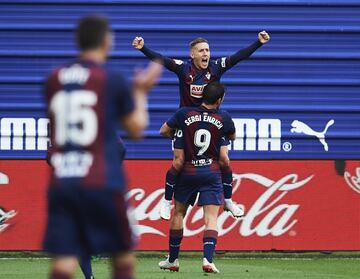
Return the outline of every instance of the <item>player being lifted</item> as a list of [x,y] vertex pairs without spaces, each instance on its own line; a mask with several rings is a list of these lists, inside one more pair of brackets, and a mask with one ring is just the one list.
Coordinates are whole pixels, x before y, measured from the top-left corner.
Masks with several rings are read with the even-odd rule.
[[[147,57],[152,60],[159,59],[167,69],[175,73],[178,77],[179,81],[180,107],[187,106],[193,107],[198,106],[202,103],[202,92],[205,85],[214,81],[220,81],[221,76],[239,62],[247,58],[260,47],[269,41],[270,37],[266,31],[263,31],[258,34],[258,39],[253,43],[247,47],[239,50],[235,53],[227,57],[222,57],[215,60],[211,60],[210,49],[208,41],[202,38],[197,38],[190,42],[190,60],[186,61],[179,60],[166,57],[148,48],[145,44],[143,37],[136,37],[132,43],[133,47],[141,51]],[[172,167],[166,172],[165,195],[160,211],[160,217],[169,221],[171,212],[171,202],[173,194],[173,188],[176,183],[177,176],[181,170],[183,163],[183,159],[177,149],[182,149],[182,142],[181,139],[174,142],[174,157]],[[235,205],[232,200],[232,172],[227,152],[225,152],[219,159],[221,169],[225,200],[224,209],[231,212],[234,217],[241,217],[244,213],[243,208]],[[227,146],[228,140],[225,139],[222,144]]]
[[235,126],[230,116],[226,111],[222,111],[218,109],[224,98],[225,89],[223,85],[218,82],[211,82],[204,89],[203,100],[202,105],[198,107],[184,107],[179,109],[168,121],[164,123],[160,130],[161,135],[168,137],[172,137],[176,129],[181,129],[183,133],[184,143],[184,149],[180,151],[184,153],[185,161],[183,170],[178,177],[177,183],[174,189],[175,208],[174,213],[171,219],[169,237],[169,257],[158,264],[161,269],[167,269],[173,271],[179,271],[179,265],[178,256],[183,233],[183,221],[189,205],[193,205],[199,192],[198,206],[203,206],[205,227],[203,239],[203,271],[217,274],[219,271],[215,266],[213,262],[213,255],[217,241],[217,218],[220,205],[223,204],[223,189],[219,161],[220,153],[227,153],[227,147],[222,145],[222,138],[226,137],[231,140],[235,140]]

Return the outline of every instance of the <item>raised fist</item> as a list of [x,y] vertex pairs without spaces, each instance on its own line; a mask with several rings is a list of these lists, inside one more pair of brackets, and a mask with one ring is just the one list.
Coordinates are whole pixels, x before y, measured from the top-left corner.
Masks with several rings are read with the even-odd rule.
[[258,36],[258,40],[263,44],[267,43],[270,39],[270,37],[266,31],[262,31],[260,32],[259,32]]
[[144,39],[141,37],[135,37],[132,43],[132,46],[137,49],[139,49],[139,50],[143,48],[144,44]]

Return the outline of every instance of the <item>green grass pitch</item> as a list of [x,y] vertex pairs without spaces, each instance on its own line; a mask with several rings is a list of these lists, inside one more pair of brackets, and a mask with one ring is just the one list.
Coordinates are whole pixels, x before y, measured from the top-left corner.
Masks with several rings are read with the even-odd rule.
[[[215,261],[216,265],[220,270],[221,274],[203,274],[201,267],[201,253],[184,253],[180,259],[180,271],[176,273],[160,270],[157,265],[159,261],[163,259],[164,253],[140,253],[137,258],[136,273],[136,278],[143,279],[189,279],[204,278],[204,276],[209,276],[219,278],[229,278],[233,279],[242,278],[290,279],[307,278],[313,279],[346,278],[360,278],[360,257],[359,253],[335,253],[331,255],[325,255],[318,253],[302,253],[298,254],[276,253],[234,253],[223,255],[215,255]],[[4,253],[0,255],[0,279],[43,279],[47,278],[50,260],[46,258],[38,257],[31,258],[29,254],[15,257],[11,254]],[[93,268],[96,279],[110,278],[110,269],[107,259],[99,258],[93,259]],[[79,269],[75,278],[79,279],[83,278]]]

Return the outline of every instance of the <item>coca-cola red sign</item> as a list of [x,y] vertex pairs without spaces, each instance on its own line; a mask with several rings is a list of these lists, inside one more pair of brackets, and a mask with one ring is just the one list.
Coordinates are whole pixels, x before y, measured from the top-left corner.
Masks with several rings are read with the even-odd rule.
[[[330,161],[233,161],[232,166],[234,173],[233,200],[244,205],[246,209],[246,215],[240,219],[233,219],[228,213],[221,210],[218,220],[219,241],[216,249],[223,250],[355,250],[360,249],[360,210],[359,177],[360,161],[348,161],[343,173],[336,172],[334,162]],[[8,183],[0,185],[0,221],[3,228],[0,232],[0,249],[7,250],[41,250],[41,239],[46,219],[45,196],[48,167],[43,161],[1,161],[0,172],[8,177]],[[129,190],[126,197],[132,205],[129,212],[138,222],[133,226],[140,238],[138,250],[166,250],[168,246],[168,238],[169,222],[160,219],[159,212],[160,202],[164,194],[164,175],[172,162],[163,160],[136,160],[124,163],[128,174]],[[202,208],[196,206],[189,209],[184,224],[184,238],[181,249],[188,250],[202,249],[203,217]]]
[[[231,250],[258,250],[281,249],[291,250],[360,249],[360,195],[348,188],[345,178],[336,173],[333,161],[237,161],[231,163],[234,173],[233,200],[246,206],[246,216],[240,219],[234,219],[226,212],[221,212],[218,219],[218,228],[219,234],[218,249]],[[169,223],[160,219],[159,214],[160,201],[164,193],[162,186],[164,182],[164,174],[169,165],[169,161],[143,161],[141,165],[142,174],[138,176],[138,161],[130,161],[125,164],[130,174],[130,184],[132,188],[128,193],[128,198],[134,206],[134,214],[138,220],[137,230],[141,238],[139,249],[167,249],[167,238]],[[182,249],[202,249],[202,233],[204,229],[202,219],[202,209],[196,206],[188,211],[184,226],[184,233],[185,237],[182,244]],[[360,164],[352,160],[352,165]]]

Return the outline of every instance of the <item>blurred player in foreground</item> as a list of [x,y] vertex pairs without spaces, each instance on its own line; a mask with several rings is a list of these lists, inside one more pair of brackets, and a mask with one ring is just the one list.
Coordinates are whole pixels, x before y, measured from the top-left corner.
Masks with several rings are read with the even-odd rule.
[[[223,57],[215,60],[211,60],[209,43],[206,39],[198,38],[190,42],[190,54],[191,60],[185,61],[168,58],[148,48],[145,44],[143,37],[136,37],[132,43],[133,47],[141,51],[147,57],[152,60],[157,59],[162,62],[167,69],[175,73],[179,80],[180,107],[187,106],[198,107],[202,102],[203,90],[206,84],[215,81],[220,81],[221,76],[239,62],[247,58],[260,47],[269,41],[270,37],[266,31],[258,32],[258,39],[248,47],[241,49],[235,53],[227,57]],[[182,167],[182,158],[176,153],[176,149],[182,149],[182,142],[181,139],[174,143],[175,152],[172,167],[166,172],[165,195],[160,212],[161,219],[169,220],[171,213],[171,202],[173,194],[173,189],[176,184],[177,177]],[[232,170],[230,166],[230,162],[227,151],[219,160],[221,168],[225,200],[224,209],[231,212],[234,217],[241,217],[244,213],[243,208],[234,204],[232,200]],[[226,138],[222,144],[226,147],[229,143]]]
[[165,260],[159,263],[159,268],[174,271],[179,271],[179,264],[178,257],[181,241],[183,237],[183,222],[189,205],[193,205],[199,192],[198,205],[203,206],[205,227],[203,239],[203,250],[204,254],[202,267],[204,272],[211,273],[219,273],[213,262],[213,255],[217,241],[217,218],[220,205],[223,204],[223,190],[219,160],[220,155],[227,152],[227,147],[222,145],[223,136],[231,140],[235,140],[235,126],[230,116],[226,111],[222,111],[218,109],[224,98],[225,90],[224,86],[218,82],[212,82],[205,87],[203,92],[202,105],[198,107],[184,107],[178,110],[168,121],[164,123],[160,130],[161,135],[168,137],[172,137],[176,129],[181,129],[183,133],[184,151],[185,162],[183,170],[180,174],[174,191],[175,205],[174,213],[171,219],[169,237],[169,257]]
[[147,93],[156,81],[161,71],[161,66],[155,63],[135,75],[132,90],[124,77],[119,73],[109,70],[105,63],[113,41],[113,35],[106,19],[98,16],[90,16],[82,19],[78,24],[76,37],[80,53],[78,58],[58,68],[50,74],[46,83],[46,97],[51,126],[51,136],[52,148],[50,152],[50,160],[52,171],[48,197],[48,220],[44,243],[44,249],[53,256],[50,278],[72,279],[78,264],[78,259],[85,255],[105,254],[112,258],[113,278],[133,278],[134,257],[131,252],[134,242],[127,214],[127,209],[124,198],[125,186],[123,170],[119,167],[121,162],[116,130],[120,122],[130,138],[139,139],[148,123],[148,113],[146,107]]

